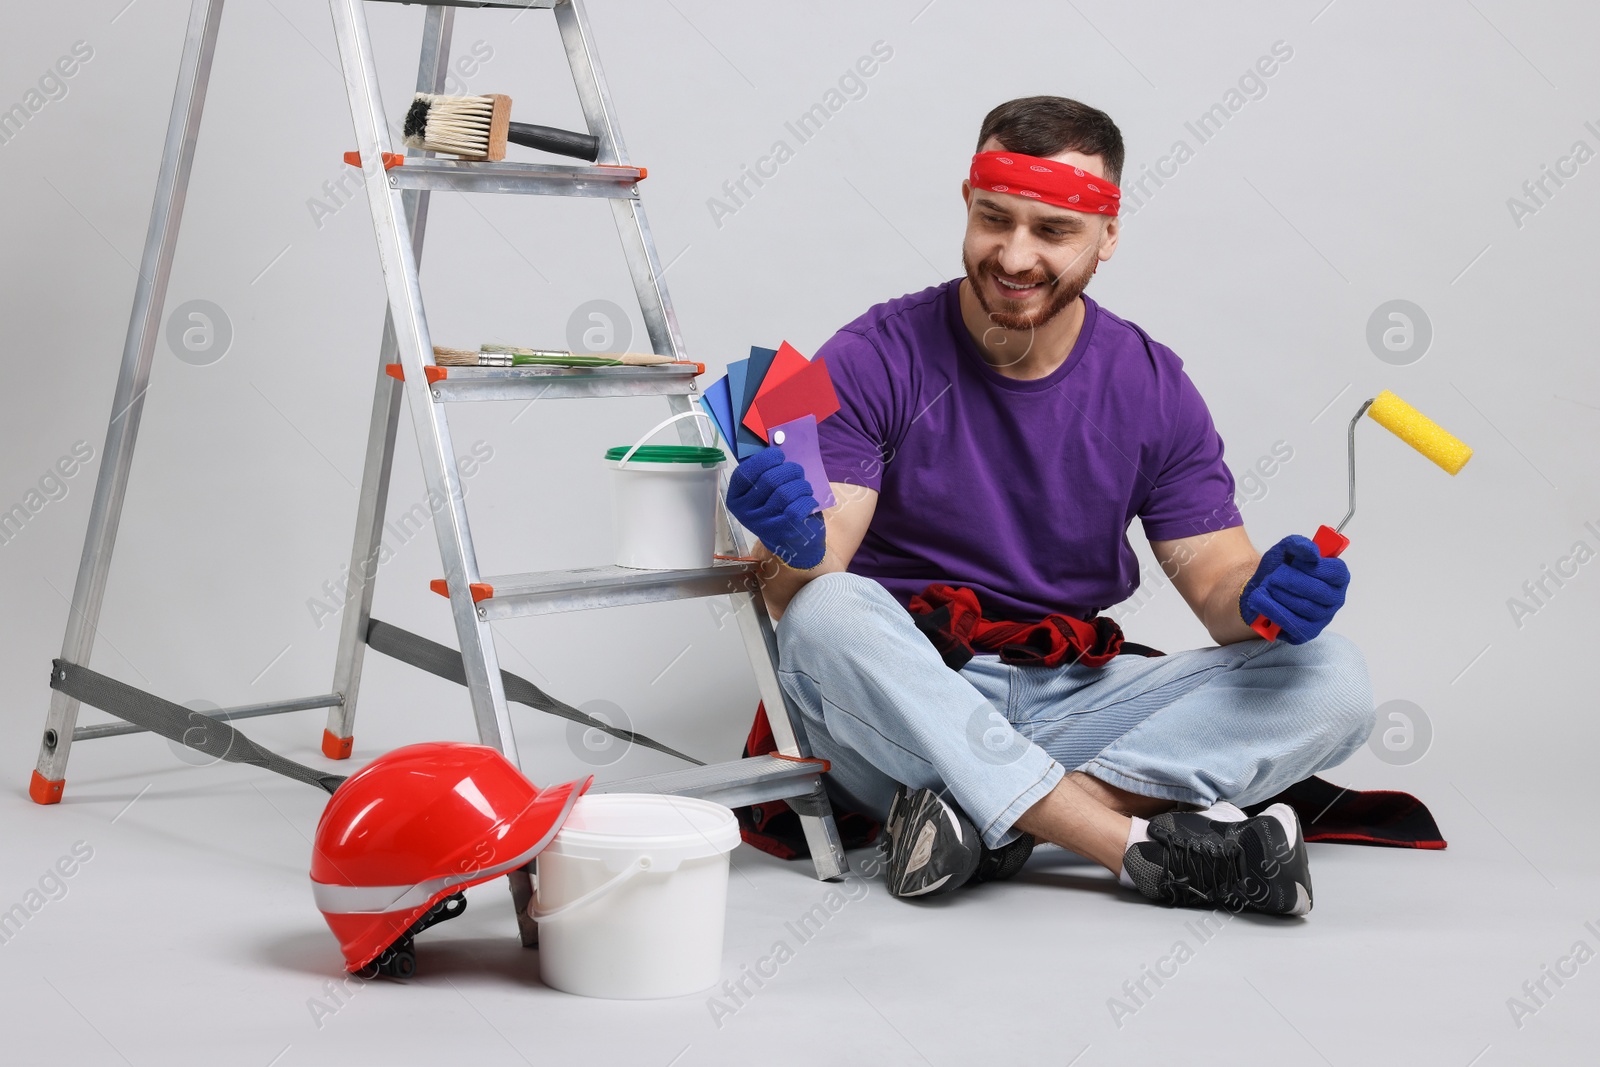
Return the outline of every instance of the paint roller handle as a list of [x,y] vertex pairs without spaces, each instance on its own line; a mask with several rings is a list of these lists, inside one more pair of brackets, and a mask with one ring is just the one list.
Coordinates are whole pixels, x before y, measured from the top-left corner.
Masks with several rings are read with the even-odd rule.
[[[1327,525],[1320,525],[1312,540],[1324,558],[1333,558],[1339,556],[1349,543],[1349,539]],[[1272,622],[1263,614],[1259,614],[1249,626],[1267,641],[1275,641],[1281,630],[1280,626]]]
[[548,126],[513,121],[508,124],[507,141],[526,147],[581,159],[592,162],[597,158],[599,150],[599,140],[591,134],[568,131]]

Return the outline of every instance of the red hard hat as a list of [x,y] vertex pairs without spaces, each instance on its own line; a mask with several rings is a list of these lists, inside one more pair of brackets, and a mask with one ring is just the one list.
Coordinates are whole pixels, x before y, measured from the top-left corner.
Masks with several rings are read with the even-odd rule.
[[469,743],[437,742],[407,745],[376,758],[337,787],[322,815],[316,833],[310,874],[316,903],[340,943],[349,972],[360,971],[406,934],[417,921],[447,897],[525,865],[548,844],[565,821],[578,797],[592,785],[592,777],[540,790],[494,748]]

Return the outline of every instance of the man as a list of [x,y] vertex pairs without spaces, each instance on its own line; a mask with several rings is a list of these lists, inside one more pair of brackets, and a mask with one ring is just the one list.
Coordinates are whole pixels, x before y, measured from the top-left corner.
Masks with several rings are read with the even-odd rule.
[[[1118,245],[1117,188],[1125,154],[1119,130],[1105,113],[1061,97],[1029,97],[998,106],[985,118],[963,197],[967,211],[963,278],[875,306],[821,346],[842,405],[818,430],[836,504],[823,513],[801,469],[774,445],[742,462],[730,480],[729,510],[760,539],[756,554],[772,562],[762,589],[777,626],[782,685],[802,711],[816,756],[830,760],[829,791],[840,805],[885,820],[892,894],[926,897],[1017,870],[1040,838],[1100,862],[1126,886],[1157,902],[1304,915],[1313,903],[1303,837],[1293,809],[1277,803],[1249,819],[1242,810],[1351,755],[1371,732],[1375,712],[1364,657],[1348,639],[1323,631],[1344,599],[1349,570],[1298,535],[1256,553],[1233,502],[1234,483],[1207,408],[1174,352],[1081,294]],[[1168,655],[1117,655],[1111,622],[1080,624],[1135,591],[1139,567],[1125,532],[1136,515],[1162,567],[1217,645]],[[1021,660],[1006,640],[980,639],[994,624],[1043,622],[1027,634],[1068,641],[1050,666]],[[981,608],[971,657],[947,655],[957,635],[930,627],[960,588]],[[1261,613],[1283,630],[1269,643],[1247,624]]]

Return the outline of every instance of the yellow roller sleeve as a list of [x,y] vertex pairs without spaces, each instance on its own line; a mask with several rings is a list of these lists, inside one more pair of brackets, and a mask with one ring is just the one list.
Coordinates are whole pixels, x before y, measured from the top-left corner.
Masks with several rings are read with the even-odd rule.
[[1470,447],[1390,391],[1384,390],[1375,399],[1368,410],[1369,416],[1453,476],[1457,474],[1474,453]]

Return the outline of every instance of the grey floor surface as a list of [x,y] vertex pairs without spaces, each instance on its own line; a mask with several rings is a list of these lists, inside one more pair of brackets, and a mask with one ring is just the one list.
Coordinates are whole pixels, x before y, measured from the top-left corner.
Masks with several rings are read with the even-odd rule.
[[[1493,823],[1467,794],[1439,781],[1425,789],[1452,843],[1444,853],[1312,845],[1317,907],[1305,922],[1243,916],[1197,928],[1200,912],[1154,908],[1116,887],[1104,873],[1059,850],[1039,853],[1015,882],[978,888],[923,907],[889,899],[880,882],[854,877],[829,891],[800,863],[783,863],[742,846],[733,856],[723,976],[735,981],[786,943],[775,973],[736,998],[717,991],[657,1002],[599,1001],[564,995],[539,982],[536,953],[518,947],[507,891],[499,881],[470,890],[466,916],[419,937],[419,978],[339,987],[340,955],[312,902],[305,873],[321,795],[298,784],[239,766],[186,767],[150,737],[77,748],[64,803],[42,809],[13,787],[0,796],[5,839],[0,905],[38,905],[0,944],[0,1063],[145,1065],[478,1064],[668,1065],[835,1062],[849,1064],[1410,1064],[1448,1067],[1594,1063],[1600,908],[1595,853],[1562,828],[1574,817],[1507,795]],[[74,847],[91,855],[58,884],[44,877]],[[286,717],[260,732],[287,735],[297,728]],[[307,745],[288,754],[319,763]],[[794,925],[821,903],[812,927]]]
[[[248,768],[184,766],[158,738],[115,738],[74,750],[63,804],[41,809],[26,797],[101,455],[188,6],[181,0],[6,5],[4,107],[29,99],[26,130],[5,127],[0,162],[9,384],[0,424],[0,510],[26,502],[27,529],[0,538],[0,1065],[677,1066],[733,1064],[1541,1067],[1600,1064],[1600,838],[1591,812],[1600,729],[1592,674],[1600,620],[1600,468],[1594,286],[1600,168],[1564,169],[1600,136],[1594,3],[1008,4],[998,16],[953,3],[733,4],[596,0],[588,5],[627,145],[651,173],[643,193],[690,357],[708,362],[707,385],[752,345],[788,340],[807,355],[871,305],[961,274],[959,183],[986,110],[1012,97],[1057,91],[1110,110],[1127,136],[1127,173],[1144,195],[1090,295],[1180,353],[1225,440],[1257,547],[1336,519],[1345,501],[1347,418],[1361,398],[1392,388],[1480,451],[1454,482],[1372,426],[1361,431],[1361,509],[1351,528],[1352,593],[1337,625],[1366,650],[1379,705],[1403,699],[1431,725],[1404,761],[1363,751],[1328,776],[1340,785],[1411,790],[1433,807],[1451,847],[1442,853],[1312,845],[1317,908],[1304,923],[1237,917],[1202,942],[1188,913],[1148,906],[1064,854],[1040,855],[1018,880],[911,907],[860,881],[804,944],[787,926],[829,898],[804,866],[736,851],[723,966],[731,981],[787,940],[794,955],[730,1014],[707,994],[648,1004],[582,1000],[543,987],[498,883],[471,890],[467,915],[422,935],[420,977],[339,991],[340,957],[306,884],[320,793]],[[198,696],[229,706],[329,691],[337,627],[323,604],[348,561],[384,298],[367,210],[345,185],[352,125],[322,0],[228,4],[121,531],[91,667],[179,702]],[[422,271],[435,340],[575,347],[597,301],[645,340],[606,205],[435,198]],[[757,697],[729,615],[711,600],[497,625],[502,664],[578,707],[627,709],[638,729],[706,759],[733,756]],[[449,416],[458,452],[491,446],[496,457],[466,487],[484,573],[601,564],[615,558],[603,451],[635,440],[663,415],[654,397],[590,406],[459,405]],[[295,759],[341,771],[405,742],[472,736],[464,697],[451,685],[369,655],[352,766],[322,760],[318,711],[249,721],[246,734]],[[460,11],[455,66],[474,91],[511,94],[519,117],[575,130],[582,121],[557,37],[540,15]],[[426,533],[398,540],[377,592],[378,617],[453,645]],[[895,56],[730,219],[714,206],[877,42]],[[1174,651],[1207,638],[1136,535],[1145,584],[1114,614],[1132,639]],[[411,85],[422,14],[415,5],[368,4],[390,116]],[[518,710],[523,765],[545,785],[586,767],[564,725]],[[171,338],[192,300],[221,310],[233,342],[203,366]],[[389,518],[425,504],[410,414],[402,418]],[[1238,86],[1252,97],[1219,137],[1193,134]],[[1400,299],[1420,317],[1400,350],[1381,329]],[[96,56],[53,92],[50,72],[76,41]],[[632,750],[609,776],[670,769],[664,757]],[[97,457],[66,484],[49,479],[80,442]]]

